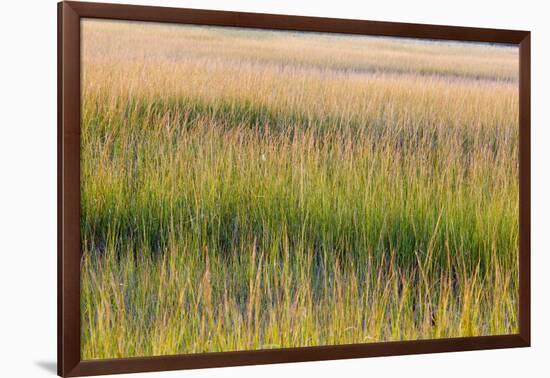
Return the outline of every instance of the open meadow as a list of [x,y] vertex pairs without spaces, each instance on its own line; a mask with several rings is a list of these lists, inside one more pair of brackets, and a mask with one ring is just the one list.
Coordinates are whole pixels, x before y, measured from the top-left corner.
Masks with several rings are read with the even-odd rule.
[[81,188],[81,338],[83,359],[130,357],[518,333],[518,51],[516,47],[343,35],[87,20],[82,21]]

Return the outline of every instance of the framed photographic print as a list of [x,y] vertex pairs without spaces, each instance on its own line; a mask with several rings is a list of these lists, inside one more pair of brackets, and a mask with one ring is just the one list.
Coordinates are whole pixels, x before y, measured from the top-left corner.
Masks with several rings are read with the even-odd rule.
[[521,31],[75,2],[58,3],[59,211],[58,375],[64,376],[89,375],[530,346],[530,32]]

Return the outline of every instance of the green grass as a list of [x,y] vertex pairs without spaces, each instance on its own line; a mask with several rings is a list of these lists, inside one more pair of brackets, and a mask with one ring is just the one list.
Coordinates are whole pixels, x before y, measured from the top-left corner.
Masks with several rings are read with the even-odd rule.
[[[161,62],[163,69],[148,70],[150,62],[135,62],[116,50],[105,52],[85,46],[81,145],[82,219],[82,358],[87,359],[141,356],[502,334],[517,333],[518,268],[517,95],[513,76],[495,82],[498,71],[456,79],[472,69],[461,65],[455,73],[433,68],[441,77],[426,79],[419,62],[400,68],[402,75],[318,72],[317,63],[297,58],[289,72],[246,64],[247,53],[237,76],[222,74],[235,64],[230,51],[226,66],[218,63],[208,74],[190,63]],[[413,55],[452,46],[424,43]],[[239,33],[225,35],[215,28],[208,40],[239,38]],[[109,36],[111,26],[90,25],[91,30]],[[462,55],[461,62],[470,50],[459,44],[450,56]],[[129,47],[146,48],[128,36]],[[255,43],[274,44],[263,35]],[[279,59],[291,53],[285,51],[273,54]]]

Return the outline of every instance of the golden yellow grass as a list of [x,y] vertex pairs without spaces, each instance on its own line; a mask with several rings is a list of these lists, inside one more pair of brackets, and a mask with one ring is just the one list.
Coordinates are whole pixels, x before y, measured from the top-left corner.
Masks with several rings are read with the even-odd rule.
[[86,359],[289,347],[517,333],[517,250],[518,228],[517,141],[518,128],[517,49],[509,47],[367,37],[85,20],[83,24],[82,131],[82,356]]

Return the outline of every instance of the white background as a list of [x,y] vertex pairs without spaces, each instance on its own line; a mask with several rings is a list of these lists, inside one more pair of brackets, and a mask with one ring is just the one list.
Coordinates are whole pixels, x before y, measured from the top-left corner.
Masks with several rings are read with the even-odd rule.
[[[41,377],[54,375],[56,356],[56,6],[55,0],[3,1],[0,26],[0,92],[0,377]],[[550,376],[550,259],[548,251],[550,244],[550,168],[550,96],[550,20],[545,1],[469,0],[454,1],[402,0],[367,1],[231,0],[174,1],[158,0],[126,0],[138,4],[362,19],[532,30],[532,282],[533,286],[532,347],[519,349],[304,363],[145,374],[137,375],[145,377],[225,377],[334,376],[479,377],[531,377]]]

